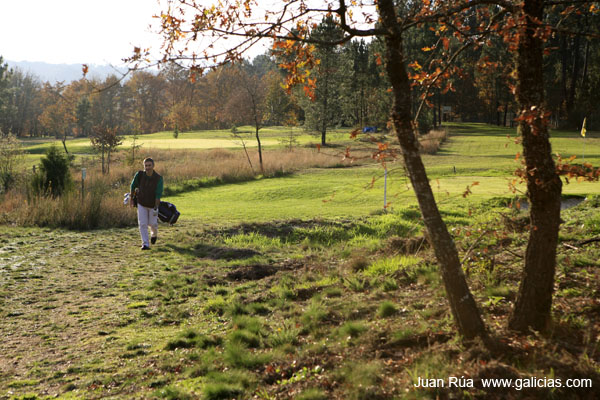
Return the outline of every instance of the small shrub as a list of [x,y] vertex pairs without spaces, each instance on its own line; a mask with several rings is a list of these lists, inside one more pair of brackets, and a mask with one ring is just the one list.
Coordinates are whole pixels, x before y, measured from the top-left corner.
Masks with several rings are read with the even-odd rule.
[[328,298],[340,297],[343,293],[342,289],[338,287],[329,287],[331,288],[327,288],[324,292],[324,295]]
[[364,400],[381,398],[380,386],[383,368],[379,362],[375,361],[369,363],[349,362],[338,370],[334,372],[335,378],[344,383],[345,399],[354,400]]
[[173,400],[192,400],[193,397],[190,394],[175,386],[168,386],[155,392],[155,396],[162,399]]
[[363,273],[367,276],[374,276],[389,275],[399,270],[405,270],[418,264],[421,260],[420,258],[412,256],[396,256],[389,258],[382,258],[372,263]]
[[355,292],[360,292],[364,291],[368,287],[368,283],[367,280],[361,277],[355,276],[349,276],[351,277],[345,279],[344,282],[344,286],[351,290]]
[[229,334],[229,340],[232,342],[242,344],[250,348],[256,348],[260,346],[260,339],[258,335],[245,329],[235,330]]
[[199,377],[204,376],[217,370],[220,366],[220,353],[217,352],[216,349],[212,348],[202,353],[189,353],[188,358],[192,361],[194,361],[193,366],[187,370],[187,375],[191,378],[195,378]]
[[366,257],[362,256],[357,256],[347,261],[345,265],[347,269],[353,272],[358,272],[363,271],[368,267],[370,263]]
[[240,398],[244,391],[252,387],[256,384],[256,380],[253,375],[246,371],[235,370],[231,370],[226,372],[211,372],[206,377],[206,383],[203,388],[203,399],[214,400]]
[[236,367],[249,369],[253,369],[269,362],[272,357],[268,354],[259,354],[249,351],[249,349],[242,344],[230,341],[225,347],[225,351],[224,358],[225,362],[231,366]]
[[392,277],[386,277],[381,284],[382,289],[387,292],[396,290],[399,288],[398,284],[394,278]]
[[357,338],[369,329],[363,324],[355,322],[348,322],[340,327],[339,332],[343,337]]
[[41,158],[41,165],[38,172],[33,177],[31,183],[31,188],[34,196],[44,195],[49,194],[55,197],[59,196],[72,187],[72,180],[69,168],[69,159],[54,145],[47,150],[45,157]]
[[219,315],[225,314],[224,313],[227,307],[227,304],[225,300],[222,296],[215,296],[207,301],[207,303],[205,307],[205,311],[208,312],[215,313]]
[[416,337],[421,336],[425,334],[430,331],[430,326],[426,321],[421,321],[418,325],[414,326],[408,326],[393,333],[392,337],[390,342],[404,342],[408,341],[410,342],[416,339]]
[[486,287],[485,292],[489,297],[497,297],[509,299],[513,299],[515,295],[514,290],[514,289],[504,285],[501,285],[497,286],[492,286]]
[[[579,255],[581,256],[576,256],[574,260],[573,261],[573,265],[577,267],[582,267],[582,268],[594,266],[599,266],[600,264],[599,262],[592,259],[583,255]],[[599,229],[600,227],[600,221],[599,223]]]
[[313,301],[309,306],[301,317],[301,321],[305,328],[306,329],[311,332],[315,332],[319,330],[327,316],[327,312],[320,302]]
[[406,270],[408,282],[417,282],[421,284],[434,285],[440,283],[440,275],[437,266],[433,264],[428,264],[424,265],[420,265]]
[[298,345],[298,337],[300,333],[300,329],[296,328],[293,323],[285,323],[274,331],[269,338],[269,344],[273,347],[277,347],[287,345]]
[[269,313],[270,309],[264,304],[259,302],[254,302],[256,303],[251,303],[247,305],[247,310],[248,310],[250,314],[257,315],[264,315]]
[[244,392],[244,389],[239,384],[222,382],[209,382],[204,385],[203,390],[204,398],[208,400],[220,400],[231,399],[236,398]]
[[244,315],[240,315],[233,318],[233,324],[236,329],[241,329],[246,330],[254,334],[258,335],[262,333],[264,324],[259,318]]
[[296,400],[326,400],[329,398],[327,394],[322,390],[318,388],[310,388],[305,390],[296,397],[295,396]]
[[384,301],[379,307],[377,314],[379,317],[383,318],[387,318],[392,316],[396,314],[398,310],[396,306],[392,302],[388,301]]
[[245,305],[241,302],[239,298],[236,298],[232,300],[227,308],[227,313],[232,316],[243,315],[248,314],[248,311]]
[[209,336],[205,335],[199,333],[193,329],[189,329],[180,333],[178,337],[168,342],[164,349],[169,350],[174,350],[178,348],[201,348],[203,349],[216,346],[222,343],[222,339],[218,337]]
[[227,287],[220,285],[218,285],[213,288],[215,294],[218,295],[224,296],[228,294],[229,293],[229,289]]

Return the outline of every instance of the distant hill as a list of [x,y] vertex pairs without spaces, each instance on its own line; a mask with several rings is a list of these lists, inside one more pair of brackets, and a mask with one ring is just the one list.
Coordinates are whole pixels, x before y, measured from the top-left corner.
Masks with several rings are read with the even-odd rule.
[[[6,62],[10,67],[19,69],[24,72],[29,72],[37,76],[43,82],[47,81],[53,83],[60,81],[67,83],[72,81],[81,79],[83,77],[82,64],[53,64],[42,62],[38,62],[22,61],[18,62],[7,60]],[[90,79],[96,78],[103,79],[112,74],[119,74],[111,65],[98,65],[90,64],[87,76]],[[126,71],[124,69],[120,69],[121,73]]]

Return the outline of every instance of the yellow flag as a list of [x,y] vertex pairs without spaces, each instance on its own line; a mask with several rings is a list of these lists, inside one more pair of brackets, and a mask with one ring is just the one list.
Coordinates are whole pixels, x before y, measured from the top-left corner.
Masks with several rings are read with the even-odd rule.
[[581,131],[581,136],[585,137],[586,135],[586,118],[584,118],[584,119]]

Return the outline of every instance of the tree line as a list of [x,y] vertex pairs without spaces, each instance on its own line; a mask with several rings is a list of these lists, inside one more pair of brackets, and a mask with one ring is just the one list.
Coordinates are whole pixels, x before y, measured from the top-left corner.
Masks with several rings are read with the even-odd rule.
[[[249,61],[232,65],[221,65],[203,74],[190,74],[189,70],[174,63],[163,65],[159,71],[134,71],[125,78],[113,75],[102,80],[85,78],[69,83],[42,82],[36,75],[16,69],[10,70],[0,56],[0,129],[3,135],[10,133],[19,136],[89,137],[100,131],[112,130],[117,134],[142,134],[166,130],[181,131],[230,128],[234,126],[299,125],[321,136],[322,145],[326,143],[327,130],[332,127],[387,127],[392,100],[390,83],[381,61],[385,46],[381,41],[357,38],[342,44],[335,44],[344,32],[331,16],[325,16],[310,32],[310,38],[315,41],[315,56],[319,61],[301,68],[312,85],[285,89],[286,64],[294,62],[285,51],[272,50]],[[515,78],[513,66],[514,56],[510,42],[495,35],[487,40],[486,45],[467,48],[454,61],[443,86],[433,85],[426,90],[423,85],[415,85],[412,107],[413,116],[419,111],[419,131],[425,132],[447,120],[484,122],[512,127],[518,109],[514,96]],[[551,122],[554,127],[574,129],[587,117],[588,129],[600,129],[600,45],[594,36],[600,33],[599,13],[571,13],[565,16],[566,5],[548,8],[544,18],[550,24],[570,27],[555,31],[545,41],[543,67],[546,108],[551,112]],[[428,24],[404,32],[403,41],[411,79],[423,83],[432,72],[444,67],[439,52],[450,54],[453,48],[460,48],[461,42],[451,37],[442,39]],[[463,23],[475,30],[477,20],[474,16]]]

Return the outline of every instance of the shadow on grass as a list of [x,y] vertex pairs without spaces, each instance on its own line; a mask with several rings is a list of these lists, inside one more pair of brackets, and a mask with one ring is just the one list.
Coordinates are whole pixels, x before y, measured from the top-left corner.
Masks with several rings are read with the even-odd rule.
[[326,220],[314,219],[310,220],[294,219],[289,220],[273,221],[269,222],[245,223],[224,229],[222,228],[207,231],[208,235],[215,236],[230,236],[254,233],[270,238],[280,238],[286,240],[292,239],[292,235],[300,229],[329,228],[335,228],[342,229],[349,231],[358,225],[355,221],[345,220]]
[[229,272],[226,276],[227,280],[238,281],[259,280],[264,278],[275,274],[278,269],[271,265],[255,264],[256,265],[241,266]]
[[245,259],[262,254],[251,249],[243,249],[224,247],[214,246],[200,243],[191,248],[183,247],[171,244],[165,245],[170,249],[181,254],[190,255],[199,258],[206,258],[214,260],[234,260]]
[[255,181],[261,179],[279,178],[292,176],[294,172],[276,171],[270,175],[261,177],[250,175],[232,176],[234,175],[225,175],[222,177],[210,177],[193,179],[178,183],[175,183],[169,186],[164,189],[164,196],[173,196],[205,188],[211,188],[225,185],[238,184]]

